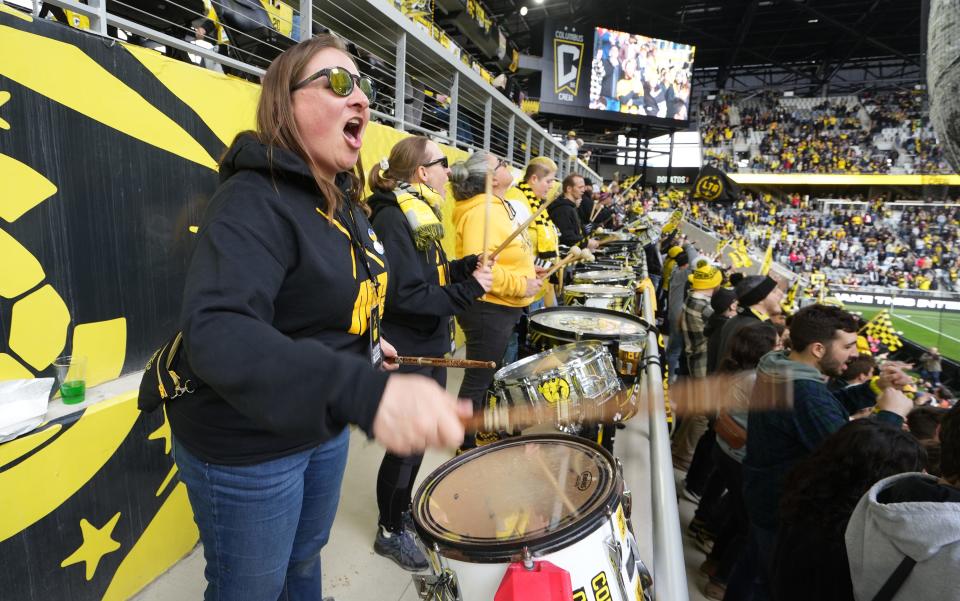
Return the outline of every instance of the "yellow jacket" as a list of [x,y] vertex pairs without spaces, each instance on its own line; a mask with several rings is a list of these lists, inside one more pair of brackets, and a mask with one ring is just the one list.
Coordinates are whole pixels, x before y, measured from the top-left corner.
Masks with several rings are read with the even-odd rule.
[[[480,194],[469,199],[456,202],[453,213],[453,220],[456,231],[455,255],[461,257],[472,254],[480,255],[485,250],[489,253],[496,249],[512,232],[514,228],[506,202],[496,197],[492,199],[489,216],[487,248],[483,250],[484,208],[485,194]],[[514,307],[526,307],[534,298],[526,296],[527,278],[535,278],[533,256],[526,239],[523,235],[515,237],[497,257],[493,270],[493,285],[491,290],[480,299],[492,303]]]

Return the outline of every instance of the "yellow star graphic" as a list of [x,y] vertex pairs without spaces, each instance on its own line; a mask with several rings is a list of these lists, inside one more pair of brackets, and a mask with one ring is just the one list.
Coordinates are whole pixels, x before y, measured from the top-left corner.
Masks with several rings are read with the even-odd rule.
[[110,537],[121,515],[118,511],[102,528],[96,528],[85,519],[81,519],[80,524],[83,542],[79,548],[61,563],[62,568],[78,563],[82,561],[86,563],[85,577],[89,582],[94,575],[99,563],[103,556],[120,548],[121,544]]
[[171,430],[167,416],[166,411],[164,406],[163,414],[164,418],[163,424],[148,436],[148,440],[152,440],[163,439],[165,442],[165,454],[170,454],[172,443],[172,437]]
[[[11,93],[6,91],[0,91],[0,106],[2,106],[11,98]],[[4,119],[0,118],[0,129],[9,130],[11,125]]]

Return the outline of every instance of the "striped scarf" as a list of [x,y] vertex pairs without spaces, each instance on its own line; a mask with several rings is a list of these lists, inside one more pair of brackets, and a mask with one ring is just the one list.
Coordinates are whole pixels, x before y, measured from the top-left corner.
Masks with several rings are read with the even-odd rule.
[[[541,258],[553,257],[557,256],[557,240],[556,229],[547,211],[543,211],[536,218],[530,227],[535,230],[537,242],[537,246],[536,251]],[[534,193],[528,184],[524,182],[517,185],[517,187],[524,195],[530,207],[531,213],[535,212],[541,207],[542,202]]]

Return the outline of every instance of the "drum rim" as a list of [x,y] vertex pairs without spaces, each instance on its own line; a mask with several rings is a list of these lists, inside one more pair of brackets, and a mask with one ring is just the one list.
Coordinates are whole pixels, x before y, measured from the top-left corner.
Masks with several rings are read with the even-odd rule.
[[[582,296],[619,298],[624,297],[631,297],[635,295],[635,290],[627,286],[612,284],[599,284],[575,283],[564,286],[564,296],[568,292]],[[584,291],[573,288],[581,286],[592,286],[606,288],[616,288],[619,290],[601,292],[597,291]]]
[[[534,555],[541,556],[569,547],[588,537],[615,511],[623,496],[624,483],[613,455],[594,441],[562,433],[549,434],[534,434],[512,437],[475,448],[449,460],[430,473],[420,485],[412,499],[412,515],[415,529],[427,548],[436,550],[442,556],[471,563],[498,563],[521,560],[525,549]],[[609,468],[610,489],[602,500],[576,522],[558,530],[528,541],[521,540],[505,541],[501,543],[482,543],[455,541],[439,537],[420,523],[421,509],[424,496],[456,468],[472,458],[491,452],[499,447],[546,441],[556,441],[579,444],[599,453],[606,461],[605,465]]]
[[643,327],[645,331],[641,333],[625,335],[631,338],[645,337],[653,328],[651,324],[641,317],[620,311],[593,307],[579,306],[564,306],[562,307],[549,307],[532,312],[529,317],[528,330],[536,332],[563,341],[574,335],[580,336],[579,340],[584,341],[596,340],[603,341],[619,341],[625,336],[619,333],[612,334],[594,333],[587,332],[578,334],[568,330],[564,330],[536,322],[533,318],[537,315],[560,311],[569,311],[595,313],[636,322]]
[[[494,387],[531,381],[529,376],[507,378],[503,375],[505,371],[515,366],[522,366],[538,360],[543,356],[553,353],[559,350],[566,350],[566,347],[582,347],[589,348],[595,352],[588,357],[592,359],[596,356],[601,356],[607,351],[601,341],[593,340],[582,340],[560,345],[523,358],[504,366],[495,372],[493,380]],[[559,375],[567,370],[563,369],[573,361],[568,361],[559,366],[544,370],[540,375]],[[580,363],[583,358],[579,357],[574,360]]]

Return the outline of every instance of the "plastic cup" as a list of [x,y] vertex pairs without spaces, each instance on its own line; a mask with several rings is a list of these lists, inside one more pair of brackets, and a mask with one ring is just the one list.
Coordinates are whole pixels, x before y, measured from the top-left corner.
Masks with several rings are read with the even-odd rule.
[[68,355],[57,358],[53,364],[56,371],[56,376],[62,402],[66,404],[77,404],[84,401],[86,385],[85,379],[86,357]]

